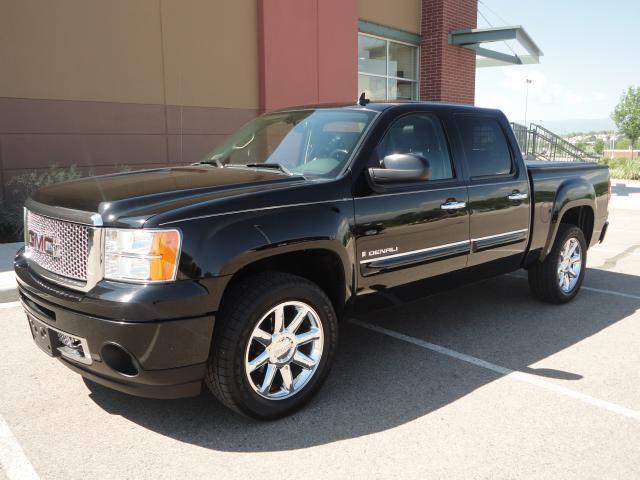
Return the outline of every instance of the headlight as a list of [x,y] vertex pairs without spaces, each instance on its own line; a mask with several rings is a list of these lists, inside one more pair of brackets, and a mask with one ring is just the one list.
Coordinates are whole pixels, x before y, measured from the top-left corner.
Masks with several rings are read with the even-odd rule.
[[157,230],[113,229],[107,228],[105,238],[105,250],[104,277],[107,279],[139,283],[175,281],[181,244],[180,232],[176,230]]

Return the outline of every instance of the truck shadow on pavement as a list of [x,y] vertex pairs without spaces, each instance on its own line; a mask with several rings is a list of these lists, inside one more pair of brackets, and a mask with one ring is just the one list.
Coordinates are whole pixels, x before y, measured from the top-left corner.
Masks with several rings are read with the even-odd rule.
[[[326,383],[314,400],[296,415],[274,422],[260,422],[243,418],[221,406],[206,392],[195,398],[170,401],[152,400],[128,396],[88,382],[92,401],[111,414],[119,415],[145,428],[180,441],[215,450],[241,452],[263,452],[299,449],[372,434],[399,426],[428,414],[437,414],[437,410],[498,379],[501,375],[346,322],[342,325],[340,346],[336,363]],[[550,381],[575,381],[581,379],[580,363],[576,363],[572,372],[554,369],[552,359],[537,368],[532,365],[593,335],[636,312],[640,307],[640,299],[621,297],[583,290],[573,302],[562,306],[547,305],[537,301],[530,295],[526,280],[512,276],[504,276],[370,314],[360,320],[425,340],[511,369],[542,376]],[[617,285],[629,292],[640,292],[640,277],[598,270],[589,270],[586,281],[595,280],[594,287],[615,289]],[[498,400],[486,408],[500,408]]]
[[640,194],[640,187],[631,186],[625,183],[620,183],[616,182],[612,184],[612,192],[614,195],[627,197],[631,194]]

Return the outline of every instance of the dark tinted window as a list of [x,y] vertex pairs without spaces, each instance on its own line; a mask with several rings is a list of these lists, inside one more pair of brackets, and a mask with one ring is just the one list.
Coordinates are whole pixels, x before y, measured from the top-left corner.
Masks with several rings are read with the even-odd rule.
[[456,118],[460,128],[464,149],[472,177],[508,174],[512,172],[512,164],[510,151],[504,134],[498,122],[490,118],[465,116]]
[[398,153],[412,153],[422,156],[429,162],[431,169],[431,180],[451,179],[454,175],[447,145],[443,130],[438,119],[434,115],[425,113],[404,115],[394,122],[379,144],[374,152],[373,165],[382,167],[382,159],[388,155]]

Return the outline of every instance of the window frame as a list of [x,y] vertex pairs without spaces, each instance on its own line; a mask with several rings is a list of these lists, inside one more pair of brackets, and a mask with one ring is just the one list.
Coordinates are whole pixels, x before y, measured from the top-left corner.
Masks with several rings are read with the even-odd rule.
[[[375,144],[372,151],[380,144],[389,133],[393,127],[395,123],[408,116],[417,115],[427,115],[432,117],[439,126],[442,133],[451,167],[452,178],[422,180],[384,185],[385,194],[400,191],[411,190],[416,187],[421,187],[421,190],[436,188],[447,187],[459,184],[462,180],[461,172],[456,163],[453,148],[453,143],[448,133],[443,120],[439,114],[435,111],[429,110],[412,110],[403,113],[392,119],[386,126],[384,131]],[[365,172],[369,167],[369,159],[367,159],[364,166]]]
[[[386,54],[385,71],[385,75],[363,72],[358,69],[358,77],[361,75],[365,76],[385,79],[385,98],[379,100],[388,101],[398,100],[389,98],[389,86],[390,80],[403,81],[407,81],[413,84],[413,92],[411,100],[419,100],[420,80],[420,45],[393,39],[373,34],[358,31],[358,36],[364,36],[380,40],[385,41]],[[415,78],[400,77],[389,75],[389,67],[390,59],[389,54],[390,48],[390,43],[394,43],[411,47],[415,49]],[[373,99],[374,102],[379,99]]]

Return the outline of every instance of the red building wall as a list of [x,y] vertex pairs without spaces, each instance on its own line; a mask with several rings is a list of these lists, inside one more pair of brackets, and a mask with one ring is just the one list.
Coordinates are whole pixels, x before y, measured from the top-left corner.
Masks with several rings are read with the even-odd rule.
[[355,101],[357,86],[357,44],[358,16],[356,0],[258,0],[260,79],[260,109],[267,111],[287,106],[317,103]]
[[[358,7],[356,0],[258,0],[258,6],[261,110],[266,111],[286,106],[318,103],[352,101],[357,96],[357,53]],[[420,98],[424,100],[474,104],[475,90],[475,52],[448,44],[448,35],[451,30],[477,27],[477,0],[422,0],[421,37]]]
[[430,101],[442,101],[460,103],[474,104],[475,90],[475,74],[476,64],[474,51],[448,44],[448,33],[453,30],[477,28],[477,0],[422,0],[420,83],[420,99]]

